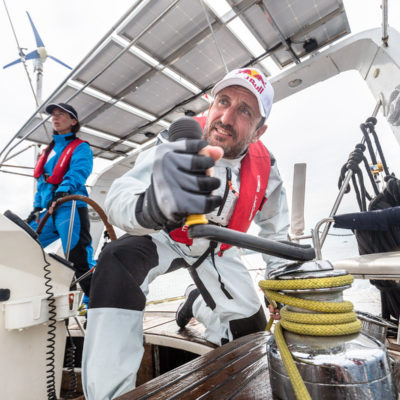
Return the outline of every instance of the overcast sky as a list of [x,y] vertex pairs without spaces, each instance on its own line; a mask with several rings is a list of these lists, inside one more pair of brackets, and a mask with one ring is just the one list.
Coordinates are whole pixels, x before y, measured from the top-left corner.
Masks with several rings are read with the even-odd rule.
[[[337,179],[341,167],[354,147],[361,139],[359,125],[373,112],[375,101],[356,72],[348,72],[277,103],[273,107],[264,141],[276,157],[290,196],[293,163],[307,161],[306,225],[311,228],[320,219],[328,215],[337,193]],[[25,11],[29,11],[49,54],[53,55],[73,67],[79,62],[118,19],[133,3],[129,0],[120,0],[111,2],[90,0],[53,1],[49,0],[8,0],[7,5],[21,46],[31,51],[35,48],[35,41]],[[3,147],[35,110],[35,103],[23,67],[19,65],[0,71],[0,86],[2,94],[0,98],[1,117],[0,122],[0,147]],[[2,190],[0,201],[0,213],[9,208],[25,217],[31,209],[33,188],[31,179],[0,173],[0,186]],[[381,26],[380,0],[349,0],[344,2],[352,32]],[[4,4],[0,4],[0,28],[2,48],[0,55],[0,66],[4,65],[17,58],[16,44],[5,11]],[[381,117],[377,127],[389,165],[400,176],[400,170],[397,142]],[[47,97],[70,71],[49,59],[44,64],[43,98]],[[400,31],[400,8],[399,1],[389,0],[389,24]],[[347,196],[342,211],[356,211],[354,192]]]

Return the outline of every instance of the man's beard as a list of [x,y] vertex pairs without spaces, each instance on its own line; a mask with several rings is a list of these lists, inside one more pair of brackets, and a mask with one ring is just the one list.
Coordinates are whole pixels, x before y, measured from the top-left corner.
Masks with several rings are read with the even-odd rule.
[[[243,140],[236,142],[238,136],[236,132],[232,126],[228,125],[224,125],[219,122],[213,122],[209,128],[206,124],[204,131],[204,138],[210,145],[223,147],[224,153],[224,158],[229,159],[234,159],[240,157],[247,148],[251,140],[251,136],[248,140]],[[210,133],[213,129],[219,127],[231,134],[230,140],[232,144],[228,144],[225,140],[217,138],[213,135],[212,138]]]

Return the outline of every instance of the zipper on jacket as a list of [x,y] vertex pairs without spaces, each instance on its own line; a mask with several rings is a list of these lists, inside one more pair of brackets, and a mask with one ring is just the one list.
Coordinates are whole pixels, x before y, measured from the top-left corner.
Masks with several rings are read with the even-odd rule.
[[220,216],[222,212],[224,206],[229,192],[229,182],[231,181],[232,177],[231,169],[228,167],[226,167],[226,184],[224,194],[221,205],[218,211],[217,216]]

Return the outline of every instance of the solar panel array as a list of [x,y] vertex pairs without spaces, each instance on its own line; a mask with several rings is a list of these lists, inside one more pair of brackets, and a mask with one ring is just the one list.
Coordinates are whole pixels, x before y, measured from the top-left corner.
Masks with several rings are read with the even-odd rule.
[[[47,102],[68,102],[78,110],[82,127],[80,137],[92,144],[94,155],[112,160],[125,156],[147,143],[160,131],[181,116],[199,114],[208,109],[211,100],[209,90],[230,69],[254,65],[270,76],[268,61],[279,71],[302,61],[316,51],[350,32],[346,14],[341,0],[229,0],[209,1],[191,0],[143,0],[137,2],[123,21],[74,69],[69,77],[49,98]],[[43,123],[43,115],[36,111],[16,135],[38,143],[49,143],[52,127],[49,121]],[[226,5],[224,12],[213,9],[217,3]],[[245,28],[238,32],[237,25]]]

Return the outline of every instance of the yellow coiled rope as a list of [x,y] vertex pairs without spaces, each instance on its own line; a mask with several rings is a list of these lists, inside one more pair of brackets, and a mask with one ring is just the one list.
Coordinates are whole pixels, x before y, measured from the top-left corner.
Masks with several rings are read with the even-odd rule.
[[[290,312],[286,306],[280,311],[281,319],[275,326],[274,337],[296,396],[297,400],[311,400],[310,396],[284,339],[282,328],[301,335],[326,336],[336,336],[352,334],[360,331],[362,326],[353,310],[353,305],[350,301],[336,302],[326,302],[303,299],[278,293],[279,290],[300,289],[315,289],[339,287],[353,283],[354,278],[349,274],[335,277],[287,280],[263,280],[258,283],[270,304],[275,307],[278,302],[294,307],[316,312],[312,313]],[[274,320],[270,318],[266,329],[270,330]]]

